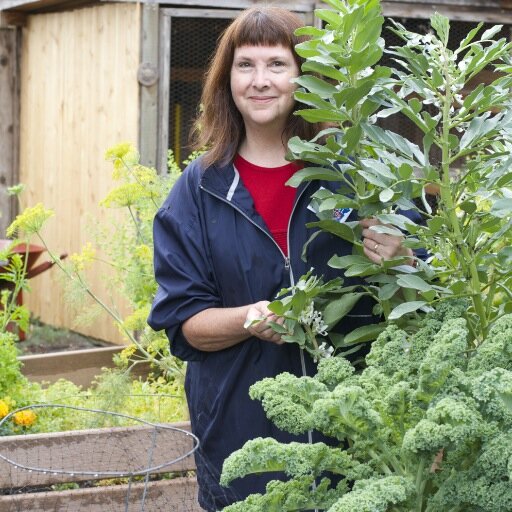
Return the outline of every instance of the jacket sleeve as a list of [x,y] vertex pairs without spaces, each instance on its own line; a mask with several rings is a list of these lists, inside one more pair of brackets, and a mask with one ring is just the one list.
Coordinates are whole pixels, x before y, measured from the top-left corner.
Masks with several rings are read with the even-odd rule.
[[173,188],[166,202],[156,215],[153,223],[154,245],[154,270],[158,288],[148,319],[148,324],[155,330],[165,330],[170,341],[171,353],[180,359],[189,361],[204,359],[205,353],[192,347],[181,333],[181,326],[188,318],[205,309],[221,306],[221,301],[217,291],[211,265],[208,260],[206,238],[201,220],[198,192],[190,173],[185,171]]

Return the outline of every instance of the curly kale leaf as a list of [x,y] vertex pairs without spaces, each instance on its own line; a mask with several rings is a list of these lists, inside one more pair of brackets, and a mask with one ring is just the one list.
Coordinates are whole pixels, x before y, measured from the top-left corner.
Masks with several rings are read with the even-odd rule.
[[456,507],[460,510],[471,512],[510,512],[512,508],[512,432],[499,434],[483,444],[479,451],[475,461],[468,469],[455,469],[451,467],[451,462],[449,456],[439,477],[446,473],[450,476],[441,480],[438,492],[429,501],[429,510],[449,510]]
[[354,373],[354,368],[349,361],[341,357],[333,357],[320,360],[315,378],[317,380],[323,383],[331,390],[335,388],[339,384],[348,380]]
[[223,509],[223,512],[293,512],[301,510],[328,510],[343,495],[348,491],[345,481],[340,482],[336,488],[330,488],[330,482],[326,477],[316,486],[313,477],[302,477],[291,481],[285,482],[274,480],[267,484],[265,494],[251,494],[245,501],[238,502]]
[[312,413],[313,405],[317,399],[322,398],[328,391],[326,385],[315,379],[308,377],[300,378],[288,373],[283,373],[274,378],[266,378],[251,386],[249,394],[251,398],[260,400],[267,416],[271,420],[281,429],[294,434],[301,434],[313,428],[314,420]]
[[427,351],[424,359],[419,368],[419,381],[417,398],[429,403],[432,399],[442,388],[455,368],[464,368],[466,364],[467,339],[468,333],[465,320],[461,318],[459,319],[451,319],[444,323],[438,333],[433,337],[431,345]]
[[362,471],[361,465],[356,461],[344,450],[337,448],[332,448],[323,443],[305,444],[294,442],[286,444],[277,441],[271,438],[257,438],[248,442],[239,450],[230,455],[224,462],[221,480],[222,485],[227,486],[232,480],[250,474],[275,471],[283,471],[288,477],[317,476],[326,471],[337,474],[347,475],[350,479],[355,476],[361,477]]
[[378,479],[363,480],[356,483],[352,491],[339,499],[329,510],[329,512],[384,512],[389,510],[389,506],[403,504],[409,500],[415,493],[415,488],[412,481],[400,476],[389,476]]
[[471,380],[471,393],[477,402],[483,415],[487,417],[489,421],[496,421],[504,428],[512,429],[512,390],[512,372],[502,368],[495,368]]
[[355,439],[368,436],[383,426],[380,415],[373,408],[371,402],[362,388],[357,386],[347,386],[339,385],[328,397],[317,400],[313,406],[314,428],[327,435],[342,440],[346,438]]
[[468,373],[478,375],[485,371],[497,368],[503,368],[512,371],[512,314],[504,316],[496,321],[490,330],[488,335],[484,342],[480,344],[468,363]]
[[476,405],[471,399],[467,399],[463,402],[449,398],[443,398],[435,405],[428,409],[425,419],[420,420],[415,427],[407,431],[404,437],[403,444],[404,449],[414,453],[436,454],[441,449],[456,446],[478,437],[484,433],[484,422],[476,407]]

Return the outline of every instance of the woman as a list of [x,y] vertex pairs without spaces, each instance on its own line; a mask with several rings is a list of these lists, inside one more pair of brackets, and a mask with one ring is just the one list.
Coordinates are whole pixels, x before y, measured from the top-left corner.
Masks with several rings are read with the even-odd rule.
[[[205,510],[216,511],[255,492],[264,492],[265,484],[277,475],[256,475],[235,481],[229,489],[220,488],[218,481],[224,459],[251,438],[270,436],[282,442],[308,441],[308,436],[294,436],[278,430],[266,419],[260,404],[249,399],[248,390],[254,382],[286,371],[298,375],[315,374],[314,362],[294,344],[283,343],[267,322],[278,320],[266,307],[281,288],[286,287],[312,267],[327,280],[335,277],[337,272],[327,266],[327,261],[334,252],[340,255],[351,253],[351,245],[322,232],[308,247],[305,263],[301,258],[301,252],[311,233],[304,225],[317,219],[308,207],[311,196],[319,186],[332,187],[329,183],[310,183],[296,190],[284,184],[300,167],[300,163],[286,161],[287,142],[294,134],[309,140],[317,129],[293,114],[295,108],[293,79],[300,73],[301,60],[293,49],[300,40],[293,32],[302,25],[300,18],[279,7],[254,7],[242,13],[223,34],[207,75],[202,98],[203,111],[198,121],[200,129],[196,145],[210,148],[207,153],[187,167],[154,220],[155,272],[159,287],[148,322],[155,329],[166,329],[173,355],[187,361],[186,390],[193,432],[199,437],[201,444],[196,456],[200,504]],[[364,229],[366,253],[374,261],[408,252],[400,246],[400,239]],[[350,329],[371,321],[370,308],[362,303],[351,319]],[[264,318],[246,329],[246,321]],[[364,221],[367,229],[372,221]]]

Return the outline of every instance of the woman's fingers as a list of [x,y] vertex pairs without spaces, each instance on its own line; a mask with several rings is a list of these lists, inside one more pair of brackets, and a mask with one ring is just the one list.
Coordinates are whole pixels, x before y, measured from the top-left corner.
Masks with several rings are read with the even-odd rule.
[[364,219],[359,222],[363,228],[362,233],[364,254],[372,261],[377,263],[400,256],[413,256],[412,250],[403,246],[404,237],[392,235],[385,233],[380,233],[369,228],[382,223],[374,219]]
[[283,318],[277,316],[268,309],[269,301],[260,301],[249,308],[246,319],[247,329],[252,335],[257,337],[262,340],[280,344],[284,343],[281,339],[281,335],[275,332],[269,324],[269,322],[274,322],[280,324],[284,322]]

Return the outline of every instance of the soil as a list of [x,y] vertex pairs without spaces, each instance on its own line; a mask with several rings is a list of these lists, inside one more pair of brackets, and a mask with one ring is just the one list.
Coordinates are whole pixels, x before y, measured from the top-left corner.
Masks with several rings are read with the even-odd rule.
[[26,340],[18,342],[18,347],[22,355],[39,354],[53,352],[113,346],[112,344],[102,340],[87,336],[71,330],[57,328],[52,326],[38,322],[32,323],[29,330],[26,334]]

